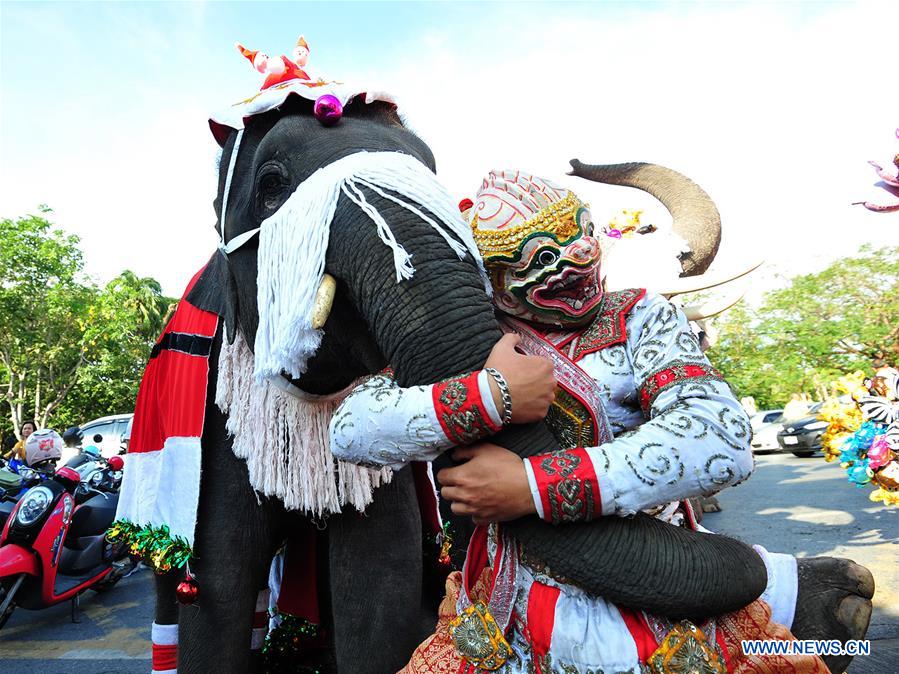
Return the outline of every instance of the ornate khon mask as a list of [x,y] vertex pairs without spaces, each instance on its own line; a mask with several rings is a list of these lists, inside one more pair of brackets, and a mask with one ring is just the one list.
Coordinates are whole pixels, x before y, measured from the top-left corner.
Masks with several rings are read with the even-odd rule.
[[483,182],[470,213],[473,234],[493,286],[496,306],[506,314],[537,324],[564,327],[582,326],[590,322],[599,311],[602,301],[602,292],[599,272],[601,253],[599,242],[593,237],[593,225],[589,210],[573,192],[540,178],[517,171],[492,171]]

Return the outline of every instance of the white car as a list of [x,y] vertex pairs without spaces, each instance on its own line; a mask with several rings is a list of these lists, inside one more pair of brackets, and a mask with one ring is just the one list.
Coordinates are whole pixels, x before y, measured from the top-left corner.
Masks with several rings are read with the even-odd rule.
[[751,445],[753,452],[773,452],[782,450],[778,441],[778,434],[783,428],[783,410],[765,410],[752,415],[750,419],[753,435]]
[[[130,424],[133,414],[120,414],[99,418],[86,423],[80,427],[83,435],[82,446],[94,445],[100,448],[102,455],[107,458],[121,453],[124,446],[123,438],[130,429]],[[99,441],[94,439],[99,435]]]

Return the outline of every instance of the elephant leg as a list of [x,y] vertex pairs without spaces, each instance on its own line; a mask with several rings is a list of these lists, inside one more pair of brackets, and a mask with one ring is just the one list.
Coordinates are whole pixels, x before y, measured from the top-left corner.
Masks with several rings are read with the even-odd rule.
[[153,673],[174,672],[177,664],[178,634],[178,605],[175,592],[177,585],[181,578],[179,570],[163,574],[156,574],[155,579],[156,604],[154,621],[151,634],[152,643]]
[[364,515],[353,510],[328,518],[330,594],[338,671],[359,674],[381,674],[398,671],[407,663],[414,649],[430,632],[436,622],[436,613],[427,620],[422,604],[422,570],[421,521],[411,468],[407,467],[394,474],[392,482],[379,488]]
[[[799,581],[796,612],[792,628],[792,632],[797,639],[836,639],[842,642],[855,639],[863,639],[870,621],[874,588],[874,577],[866,568],[846,559],[826,557],[797,559]],[[823,659],[833,674],[843,673],[852,660],[852,656],[824,656]]]
[[250,486],[246,463],[234,456],[224,430],[224,418],[214,405],[206,405],[206,426],[203,439],[202,472],[193,557],[189,568],[199,584],[196,603],[180,608],[179,674],[204,674],[213,671],[241,674],[251,671],[251,637],[259,588],[266,587],[273,550],[274,532],[278,510],[273,502],[263,497],[261,505]]

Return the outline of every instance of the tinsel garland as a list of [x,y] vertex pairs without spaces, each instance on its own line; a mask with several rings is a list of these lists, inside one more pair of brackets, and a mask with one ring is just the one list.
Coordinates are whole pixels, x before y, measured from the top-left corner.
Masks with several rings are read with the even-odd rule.
[[128,546],[130,554],[141,558],[143,562],[158,573],[165,573],[174,568],[183,568],[192,556],[192,549],[185,539],[177,536],[172,537],[167,526],[138,525],[122,518],[114,522],[107,531],[106,538],[110,543],[123,543]]
[[315,660],[328,659],[327,649],[321,649],[318,643],[321,632],[319,626],[299,617],[283,613],[276,613],[279,623],[277,627],[269,632],[265,639],[262,651],[264,663],[263,670],[266,674],[328,674],[336,670],[333,662],[315,662]]

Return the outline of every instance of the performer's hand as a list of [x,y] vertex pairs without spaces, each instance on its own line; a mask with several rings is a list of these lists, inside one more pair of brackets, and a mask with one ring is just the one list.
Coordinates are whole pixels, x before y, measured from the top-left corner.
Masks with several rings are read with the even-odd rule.
[[453,453],[453,458],[465,462],[458,466],[443,469],[437,473],[437,479],[441,486],[441,496],[451,501],[452,512],[457,515],[471,516],[476,524],[512,520],[536,511],[522,459],[514,453],[502,447],[486,442],[456,449]]
[[[520,336],[513,334],[505,334],[494,346],[485,366],[494,368],[502,374],[508,384],[512,401],[512,423],[526,423],[540,421],[545,417],[555,395],[556,383],[551,362],[546,358],[521,354],[514,348],[520,343]],[[501,415],[503,408],[502,397],[498,386],[491,376],[490,385],[494,402]]]

